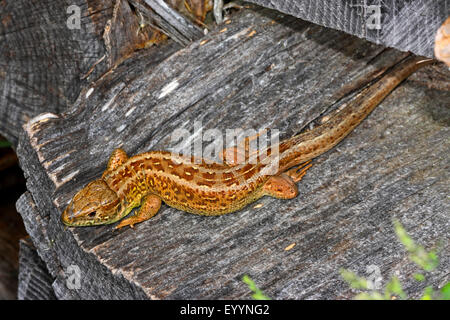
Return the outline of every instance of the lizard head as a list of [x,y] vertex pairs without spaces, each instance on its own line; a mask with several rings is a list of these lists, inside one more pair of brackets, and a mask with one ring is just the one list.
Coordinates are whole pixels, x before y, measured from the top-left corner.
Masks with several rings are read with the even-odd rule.
[[63,213],[61,217],[63,223],[68,226],[85,226],[100,225],[112,223],[120,219],[122,211],[122,206],[120,200],[115,192],[109,188],[107,183],[100,179],[91,182],[87,185],[75,195]]

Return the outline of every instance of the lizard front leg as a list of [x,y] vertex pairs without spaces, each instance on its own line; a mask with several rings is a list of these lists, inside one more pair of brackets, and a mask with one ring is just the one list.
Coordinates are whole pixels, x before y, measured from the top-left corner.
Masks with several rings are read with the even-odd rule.
[[123,227],[128,225],[133,228],[134,224],[140,223],[153,217],[159,210],[161,206],[161,200],[158,196],[153,194],[149,194],[142,199],[142,203],[140,209],[135,215],[125,219],[120,222],[114,229],[119,229]]
[[116,148],[112,153],[109,159],[106,170],[103,173],[102,178],[104,178],[108,173],[117,168],[128,160],[128,156],[124,150],[120,148]]

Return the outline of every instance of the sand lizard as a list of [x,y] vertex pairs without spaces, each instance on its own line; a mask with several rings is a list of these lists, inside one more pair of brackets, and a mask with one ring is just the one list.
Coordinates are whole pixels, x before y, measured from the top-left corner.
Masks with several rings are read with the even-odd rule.
[[[121,221],[115,228],[133,225],[151,218],[159,211],[162,201],[172,207],[191,213],[205,215],[220,215],[236,211],[266,195],[283,199],[290,199],[298,196],[297,184],[311,165],[309,161],[332,148],[342,140],[401,82],[420,67],[429,64],[432,60],[419,57],[410,57],[385,74],[376,82],[365,89],[343,108],[324,123],[309,131],[299,134],[277,144],[279,156],[275,174],[266,174],[269,164],[261,161],[239,165],[228,160],[223,163],[209,163],[202,159],[198,164],[192,158],[165,151],[151,151],[130,157],[121,149],[116,149],[112,154],[102,177],[91,182],[76,194],[63,213],[62,218],[63,223],[69,226],[86,226],[108,224],[116,222],[128,215],[134,207],[141,206],[136,214]],[[227,149],[223,155],[234,154],[238,149]]]

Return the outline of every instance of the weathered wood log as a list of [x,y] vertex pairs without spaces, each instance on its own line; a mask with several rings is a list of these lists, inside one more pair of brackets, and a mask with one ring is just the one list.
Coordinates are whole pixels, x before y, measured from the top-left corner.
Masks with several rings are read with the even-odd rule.
[[[120,7],[130,11],[130,3],[151,18],[152,24],[177,42],[184,45],[201,36],[201,30],[168,6],[161,0],[155,1],[133,0],[128,1],[78,0],[69,2],[48,0],[39,3],[38,11],[30,1],[18,1],[5,1],[0,4],[0,61],[2,61],[0,68],[0,131],[16,147],[21,126],[32,117],[43,112],[59,113],[65,110],[79,94],[81,88],[91,81],[95,80],[113,64],[119,62],[137,47],[142,46],[150,41],[155,33],[147,28],[141,32],[134,32],[139,21],[134,12],[118,19],[127,22],[116,29],[122,31],[122,36],[111,39],[105,29],[108,21],[115,20],[114,7]],[[254,3],[276,9],[315,23],[347,32],[377,43],[431,57],[433,53],[434,36],[437,29],[449,14],[444,1],[433,1],[423,0],[411,2],[386,1],[381,4],[381,19],[380,29],[371,27],[373,20],[370,6],[378,3],[367,1],[293,1],[253,0]],[[80,29],[72,29],[68,27],[68,22],[73,12],[69,7],[80,7],[81,18]]]
[[[450,204],[448,199],[449,105],[448,71],[440,66],[429,67],[415,74],[393,92],[356,130],[334,149],[318,158],[300,185],[300,196],[291,200],[264,198],[256,205],[233,214],[215,217],[192,215],[164,206],[155,217],[131,229],[113,230],[113,226],[65,229],[60,220],[60,214],[74,194],[89,181],[100,176],[113,149],[122,147],[131,155],[152,149],[175,150],[176,142],[171,139],[175,129],[185,129],[192,133],[192,139],[203,133],[195,129],[194,122],[199,121],[203,130],[243,128],[271,128],[280,130],[282,139],[301,131],[326,112],[337,107],[379,74],[405,57],[404,53],[384,48],[341,32],[324,28],[271,10],[257,8],[236,14],[230,23],[171,55],[177,49],[171,46],[140,52],[83,90],[73,106],[64,114],[47,113],[28,122],[20,139],[18,155],[27,179],[28,191],[18,201],[17,206],[35,246],[55,281],[53,285],[57,298],[147,298],[154,299],[195,298],[249,298],[248,288],[240,279],[248,273],[269,296],[279,299],[326,298],[351,298],[354,294],[339,274],[339,268],[347,268],[364,275],[370,266],[378,268],[385,284],[392,274],[398,274],[406,292],[414,297],[420,296],[424,284],[418,284],[410,277],[416,270],[393,232],[392,218],[399,218],[413,238],[428,248],[434,248],[444,239],[444,250],[439,253],[442,264],[430,276],[428,284],[438,287],[446,280],[449,265],[447,235]],[[66,270],[71,265],[79,266],[81,285],[77,291],[66,287]]]
[[21,126],[34,116],[44,112],[62,113],[78,96],[82,87],[95,80],[112,67],[120,63],[137,49],[147,46],[158,38],[155,30],[150,28],[139,29],[139,19],[127,1],[77,0],[67,2],[50,0],[40,1],[38,11],[35,4],[27,0],[0,2],[0,132],[16,147]]
[[20,261],[19,259],[20,267],[19,271],[18,300],[51,300],[56,298],[54,292],[52,285],[53,279],[49,274],[45,264],[40,258],[35,248],[29,239],[22,239],[20,242]]
[[323,26],[343,31],[382,45],[396,48],[403,51],[410,51],[416,54],[430,57],[434,57],[434,40],[436,32],[440,26],[449,15],[450,10],[448,1],[418,0],[413,1],[389,0],[380,1],[376,0],[337,0],[333,1],[323,0],[247,0],[253,3],[289,14]]
[[[70,6],[64,1],[57,1],[47,0],[39,2],[39,11],[33,2],[25,0],[3,1],[0,5],[0,93],[0,132],[16,147],[19,133],[23,124],[37,114],[47,111],[57,113],[61,112],[77,98],[82,84],[82,75],[87,74],[89,70],[105,53],[102,41],[102,36],[104,25],[112,13],[111,3],[104,1],[92,1],[93,7],[89,6],[85,0],[76,0],[69,3],[82,8],[90,8],[81,12],[81,18],[80,29],[68,29],[67,22],[69,15],[66,9]],[[97,65],[91,74],[92,79],[106,71],[106,61]]]

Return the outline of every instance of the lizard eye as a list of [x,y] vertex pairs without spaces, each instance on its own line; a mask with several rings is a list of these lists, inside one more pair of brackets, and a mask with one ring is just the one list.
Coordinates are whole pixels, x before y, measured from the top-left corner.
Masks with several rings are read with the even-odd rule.
[[87,215],[91,218],[94,218],[96,214],[96,211],[92,211],[94,212],[91,212]]

